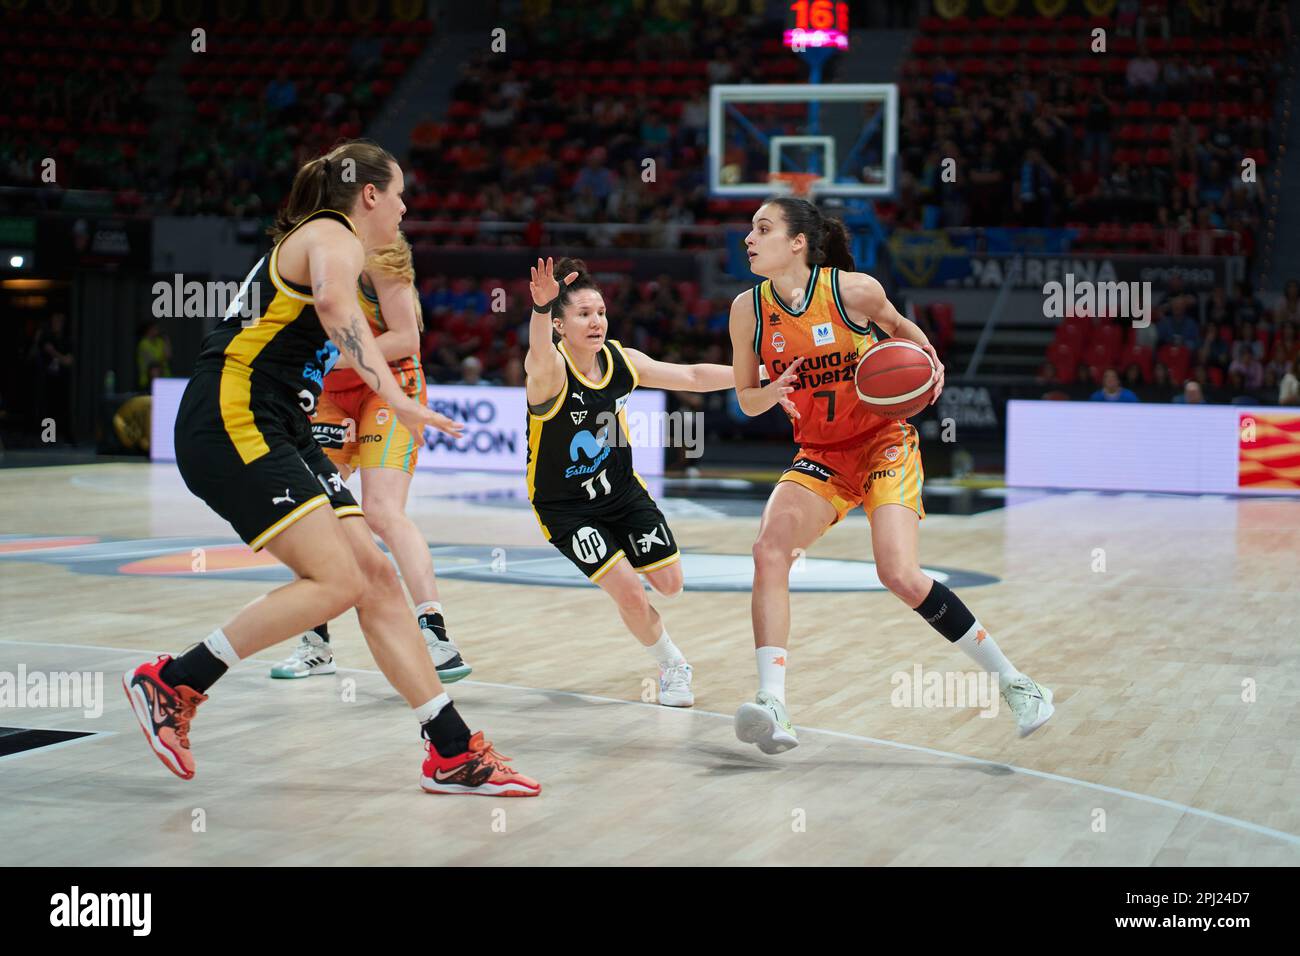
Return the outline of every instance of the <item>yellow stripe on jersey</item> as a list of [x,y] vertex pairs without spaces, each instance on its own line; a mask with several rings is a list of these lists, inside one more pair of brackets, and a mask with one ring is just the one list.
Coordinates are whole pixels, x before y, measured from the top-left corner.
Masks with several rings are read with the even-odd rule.
[[326,209],[321,209],[313,212],[301,220],[280,238],[272,249],[269,268],[269,275],[277,290],[292,298],[297,299],[305,303],[313,303],[313,297],[308,293],[298,292],[288,287],[285,280],[279,275],[277,260],[278,250],[286,239],[304,225],[319,218],[319,214],[325,212],[334,213],[342,218],[354,235],[358,235],[356,226],[346,214],[338,210]]
[[304,307],[303,302],[277,294],[262,315],[236,333],[227,346],[219,391],[219,399],[223,423],[242,460],[246,464],[266,454],[270,450],[257,427],[250,407],[252,366],[257,357],[276,335],[296,319]]
[[601,353],[604,357],[606,365],[604,375],[600,382],[593,382],[579,371],[571,355],[562,341],[557,343],[557,347],[566,360],[569,367],[580,382],[591,388],[602,389],[608,385],[613,373],[614,365],[608,344],[602,344]]
[[635,366],[619,341],[611,340],[617,349],[631,372],[633,379],[633,388],[639,387],[639,374]]

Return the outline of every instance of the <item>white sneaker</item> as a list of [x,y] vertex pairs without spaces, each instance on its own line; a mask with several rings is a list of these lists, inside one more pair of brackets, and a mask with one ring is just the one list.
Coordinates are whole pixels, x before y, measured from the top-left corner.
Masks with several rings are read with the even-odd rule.
[[447,684],[457,682],[472,673],[472,668],[464,662],[460,655],[458,647],[450,638],[440,639],[431,628],[423,628],[422,633],[441,682]]
[[327,675],[336,673],[336,666],[330,645],[324,641],[313,630],[302,634],[301,641],[289,658],[273,666],[270,672],[270,676],[277,679],[300,678],[319,675]]
[[1020,738],[1026,737],[1049,719],[1054,714],[1053,697],[1051,690],[1038,684],[1027,676],[1022,674],[1005,685],[1001,691],[1002,696],[1017,720]]
[[670,665],[659,665],[659,703],[664,706],[677,707],[691,707],[695,701],[691,685],[693,674],[692,668],[684,659]]
[[756,744],[763,753],[776,754],[792,749],[799,744],[784,704],[769,692],[759,690],[754,702],[741,705],[735,716],[735,731],[738,739],[743,742]]

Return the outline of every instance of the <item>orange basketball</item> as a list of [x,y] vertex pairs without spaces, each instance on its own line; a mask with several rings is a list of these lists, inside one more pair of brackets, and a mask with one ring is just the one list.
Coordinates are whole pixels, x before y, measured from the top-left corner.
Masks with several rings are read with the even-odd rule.
[[861,400],[869,405],[874,413],[889,419],[901,420],[916,414],[926,407],[932,397],[936,370],[928,354],[918,345],[908,340],[889,339],[872,346],[859,360],[855,375],[856,389]]

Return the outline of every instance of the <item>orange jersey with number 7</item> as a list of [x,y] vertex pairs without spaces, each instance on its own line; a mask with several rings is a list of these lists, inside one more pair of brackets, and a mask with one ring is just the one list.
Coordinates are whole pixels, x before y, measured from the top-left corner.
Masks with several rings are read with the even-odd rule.
[[797,357],[803,357],[790,397],[801,416],[792,420],[795,441],[799,446],[831,448],[860,444],[895,423],[875,414],[858,398],[854,378],[858,357],[885,336],[873,323],[863,328],[848,317],[842,306],[839,291],[840,270],[813,265],[807,287],[789,294],[790,303],[766,280],[752,290],[756,321],[754,349],[770,380],[776,380]]

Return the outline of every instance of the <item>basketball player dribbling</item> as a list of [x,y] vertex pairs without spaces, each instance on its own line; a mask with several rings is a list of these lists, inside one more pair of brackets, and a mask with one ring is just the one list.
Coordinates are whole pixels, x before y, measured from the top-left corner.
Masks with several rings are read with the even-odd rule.
[[534,301],[525,366],[528,413],[527,487],[543,536],[614,600],[625,624],[659,666],[659,703],[684,708],[693,705],[692,669],[667,633],[661,616],[648,599],[640,575],[662,596],[673,597],[683,589],[683,578],[676,541],[662,513],[634,469],[624,406],[636,386],[699,392],[729,389],[735,383],[730,367],[716,364],[685,365],[661,362],[606,337],[608,324],[603,296],[581,260],[562,259],[557,267],[550,258],[531,268],[530,287]]
[[[187,487],[227,521],[254,550],[266,549],[295,572],[296,579],[249,604],[201,642],[175,658],[165,654],[126,673],[123,685],[150,747],[168,769],[187,780],[196,774],[190,743],[190,724],[213,684],[242,659],[355,607],[363,634],[381,672],[412,707],[427,745],[420,785],[429,792],[533,797],[541,785],[515,771],[480,733],[471,733],[443,688],[392,566],[377,546],[357,504],[313,436],[305,412],[312,412],[324,378],[341,350],[367,386],[382,396],[411,435],[422,435],[426,424],[455,436],[461,427],[405,394],[393,376],[358,306],[356,287],[368,252],[395,241],[404,211],[402,170],[388,152],[368,141],[348,141],[301,167],[273,230],[273,249],[254,267],[223,321],[208,335],[181,402],[175,429],[177,464]],[[238,305],[255,282],[263,305],[256,320],[241,322]]]
[[[388,402],[366,384],[342,353],[325,379],[312,424],[313,435],[346,481],[359,467],[366,523],[387,545],[416,606],[414,611],[442,683],[458,682],[472,672],[447,634],[431,556],[422,533],[404,511],[420,444],[396,416]],[[358,304],[394,377],[407,396],[423,403],[426,389],[419,353],[421,323],[410,243],[399,234],[397,241],[374,251],[368,258],[357,288]],[[291,657],[270,669],[272,678],[298,678],[336,673],[326,622],[303,634]]]
[[[760,687],[754,701],[740,706],[734,722],[738,739],[777,754],[798,745],[784,702],[790,625],[789,574],[794,559],[859,504],[869,516],[874,560],[879,581],[984,670],[998,674],[1000,689],[1024,737],[1053,715],[1052,693],[1013,667],[988,631],[955,593],[920,570],[918,554],[919,522],[924,516],[921,495],[923,476],[917,432],[910,424],[877,416],[858,398],[853,375],[859,355],[882,338],[892,336],[914,341],[928,353],[937,370],[936,400],[943,386],[943,367],[923,332],[891,305],[878,281],[856,270],[844,223],[826,218],[812,202],[796,197],[778,197],[759,207],[745,241],[751,271],[767,280],[733,300],[730,317],[737,396],[742,409],[753,417],[780,403],[792,420],[798,452],[767,501],[753,550],[755,567],[751,607]],[[766,367],[774,381],[760,386],[759,365]]]

